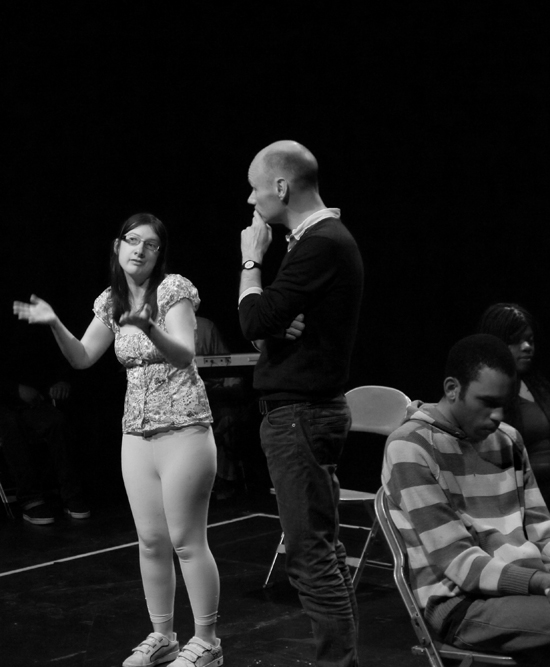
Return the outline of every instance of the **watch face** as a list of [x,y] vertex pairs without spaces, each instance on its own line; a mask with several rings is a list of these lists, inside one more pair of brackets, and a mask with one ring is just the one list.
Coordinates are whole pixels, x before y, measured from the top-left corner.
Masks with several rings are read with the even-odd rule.
[[256,267],[258,268],[262,267],[260,266],[262,265],[252,260],[247,260],[247,261],[243,263],[242,268],[245,269],[252,269]]

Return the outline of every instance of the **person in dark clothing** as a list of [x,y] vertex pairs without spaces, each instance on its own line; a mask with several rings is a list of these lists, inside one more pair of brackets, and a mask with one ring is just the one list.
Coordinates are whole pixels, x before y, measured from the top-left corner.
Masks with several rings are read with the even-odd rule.
[[[292,141],[280,141],[265,148],[254,158],[248,174],[252,192],[247,202],[255,207],[252,224],[241,233],[242,267],[239,302],[240,322],[244,337],[255,342],[262,351],[254,373],[254,387],[261,393],[260,410],[264,416],[259,434],[276,494],[285,541],[287,572],[312,623],[318,665],[352,667],[358,664],[357,647],[358,620],[357,605],[342,543],[339,539],[338,509],[339,485],[335,472],[352,419],[343,392],[348,376],[352,349],[357,328],[363,283],[363,264],[357,244],[340,219],[339,209],[327,209],[319,196],[316,159],[304,146]],[[271,224],[281,224],[289,230],[287,253],[272,285],[262,287],[261,262],[271,242]]]
[[528,453],[531,466],[546,505],[550,507],[550,383],[536,366],[535,347],[535,332],[537,328],[532,316],[526,309],[516,303],[497,303],[489,307],[482,316],[479,326],[479,332],[493,334],[505,342],[512,353],[516,365],[517,375],[516,389],[513,400],[507,408],[505,415],[505,421],[516,428],[521,434]]
[[21,333],[18,329],[14,334],[11,347],[12,353],[4,365],[2,381],[0,385],[0,433],[3,454],[16,487],[17,500],[24,520],[35,525],[48,525],[55,521],[55,511],[48,497],[50,475],[58,490],[66,512],[73,518],[82,519],[90,517],[90,510],[84,495],[81,480],[71,456],[67,420],[63,407],[70,399],[72,388],[59,367],[52,367],[48,353],[38,345],[25,347],[25,354],[18,353],[21,348]]

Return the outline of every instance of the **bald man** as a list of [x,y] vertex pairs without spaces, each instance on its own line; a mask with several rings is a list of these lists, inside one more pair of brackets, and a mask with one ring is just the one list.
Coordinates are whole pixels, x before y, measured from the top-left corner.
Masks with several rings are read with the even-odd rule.
[[[343,392],[347,381],[353,344],[357,328],[363,281],[363,265],[356,242],[340,220],[340,210],[326,207],[319,196],[316,159],[305,147],[293,141],[279,141],[261,150],[252,162],[248,174],[252,192],[247,202],[254,207],[253,222],[241,234],[242,266],[239,303],[240,322],[243,333],[248,340],[262,339],[260,358],[255,369],[254,386],[261,393],[260,410],[264,416],[260,433],[279,507],[280,518],[285,537],[287,574],[312,622],[318,665],[357,666],[357,608],[344,548],[338,537],[338,510],[339,486],[335,471],[352,420]],[[288,231],[288,249],[273,284],[262,286],[261,263],[271,241],[271,225],[283,225]]]

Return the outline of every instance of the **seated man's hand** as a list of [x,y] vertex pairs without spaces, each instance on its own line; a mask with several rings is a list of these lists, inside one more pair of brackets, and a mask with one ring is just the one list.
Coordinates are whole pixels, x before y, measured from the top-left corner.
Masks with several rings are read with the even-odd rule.
[[541,571],[537,571],[531,578],[529,585],[529,593],[535,595],[546,595],[550,600],[550,573]]
[[57,401],[63,401],[69,398],[70,393],[71,389],[71,385],[65,381],[59,381],[51,386],[49,389],[49,396],[52,400]]
[[296,317],[285,331],[285,338],[291,340],[295,340],[301,336],[305,328],[304,318],[304,314],[300,314],[296,316]]
[[32,407],[40,403],[43,399],[43,397],[38,390],[34,388],[27,385],[19,384],[18,389],[19,398],[27,404]]

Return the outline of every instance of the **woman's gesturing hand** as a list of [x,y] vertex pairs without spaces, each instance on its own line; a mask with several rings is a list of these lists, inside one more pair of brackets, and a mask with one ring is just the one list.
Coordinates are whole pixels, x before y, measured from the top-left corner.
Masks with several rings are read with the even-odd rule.
[[30,303],[15,301],[13,304],[13,313],[21,320],[26,320],[31,324],[39,323],[37,324],[51,325],[55,323],[57,317],[52,307],[45,301],[33,294],[30,298]]
[[153,323],[151,316],[151,307],[146,303],[139,311],[128,311],[122,314],[119,321],[120,326],[129,325],[136,326],[146,333],[148,333]]

